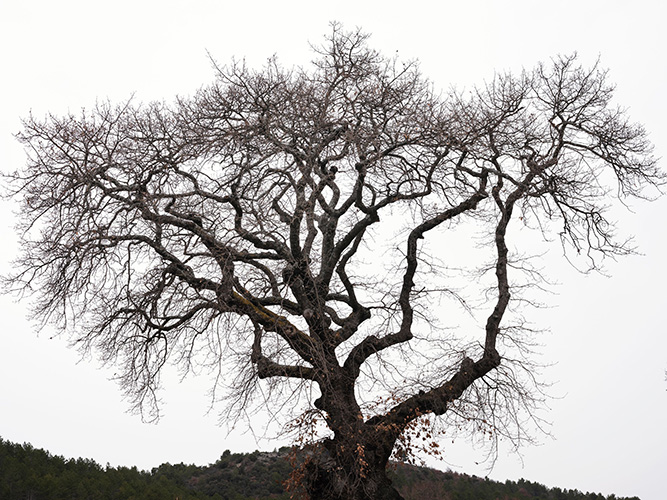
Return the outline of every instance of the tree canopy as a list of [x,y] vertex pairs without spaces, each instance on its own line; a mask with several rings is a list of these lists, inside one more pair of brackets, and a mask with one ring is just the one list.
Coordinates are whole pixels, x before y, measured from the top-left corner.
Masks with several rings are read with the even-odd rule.
[[[259,72],[239,63],[216,67],[216,82],[172,103],[102,103],[78,115],[27,118],[19,137],[29,153],[28,165],[8,175],[10,195],[21,202],[21,249],[14,274],[4,280],[11,289],[34,293],[34,315],[62,327],[79,347],[118,367],[119,381],[136,408],[158,417],[156,392],[164,365],[172,361],[184,369],[211,368],[230,408],[245,409],[260,387],[268,400],[303,415],[296,425],[320,420],[330,431],[322,443],[323,455],[305,473],[309,491],[320,498],[399,498],[383,472],[391,453],[410,454],[406,434],[435,415],[441,422],[519,441],[524,437],[522,424],[538,397],[529,358],[522,356],[532,337],[519,312],[543,277],[522,257],[521,240],[510,228],[510,222],[544,238],[559,238],[566,253],[583,254],[594,267],[598,256],[630,252],[628,241],[617,237],[607,209],[615,201],[651,195],[664,182],[643,129],[612,103],[613,87],[598,64],[587,70],[572,56],[562,56],[519,75],[501,74],[473,91],[440,93],[420,74],[418,64],[387,58],[368,47],[366,35],[335,27],[309,67],[285,69],[273,58]],[[473,297],[476,325],[457,331],[447,299],[473,309],[457,275],[464,276]],[[474,274],[465,276],[450,260],[451,244],[460,244]]]

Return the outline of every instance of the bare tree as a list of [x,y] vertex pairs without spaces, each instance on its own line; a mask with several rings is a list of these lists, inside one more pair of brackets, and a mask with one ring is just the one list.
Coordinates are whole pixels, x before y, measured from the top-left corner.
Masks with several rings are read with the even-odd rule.
[[[295,409],[297,425],[320,420],[326,429],[301,470],[302,485],[313,499],[400,499],[384,472],[391,455],[406,457],[411,430],[437,421],[519,441],[525,437],[523,425],[540,396],[527,350],[534,338],[521,316],[521,306],[531,302],[530,287],[542,285],[542,278],[510,243],[510,222],[543,238],[559,237],[568,253],[595,257],[630,252],[627,242],[617,238],[605,210],[612,201],[640,195],[664,182],[642,128],[627,121],[623,111],[611,105],[612,88],[601,68],[582,69],[574,57],[561,57],[518,76],[499,75],[489,84],[466,94],[438,95],[414,64],[388,59],[367,47],[365,34],[344,32],[336,26],[310,68],[286,70],[273,59],[259,73],[239,64],[217,68],[217,82],[173,104],[102,104],[80,116],[28,118],[19,137],[29,152],[28,166],[8,176],[10,196],[22,202],[20,229],[22,253],[6,283],[10,289],[34,293],[35,316],[63,328],[80,347],[119,367],[120,382],[136,407],[157,418],[156,392],[164,365],[171,361],[186,369],[212,366],[233,410],[246,408],[258,386],[271,401]],[[480,257],[473,280],[461,281],[450,251],[451,242],[466,243],[467,258]],[[482,320],[455,331],[447,298],[453,298]]]

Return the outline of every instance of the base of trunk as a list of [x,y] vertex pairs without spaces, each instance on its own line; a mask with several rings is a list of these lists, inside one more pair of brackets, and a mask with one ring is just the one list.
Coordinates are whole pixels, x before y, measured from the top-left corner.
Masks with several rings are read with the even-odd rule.
[[293,478],[293,482],[299,484],[300,488],[310,500],[405,500],[392,485],[391,481],[387,476],[384,463],[374,466],[370,463],[364,461],[361,465],[358,457],[348,463],[339,463],[341,460],[334,460],[330,454],[320,449],[320,453],[316,452],[307,457],[305,461],[296,473],[300,477],[297,479]]

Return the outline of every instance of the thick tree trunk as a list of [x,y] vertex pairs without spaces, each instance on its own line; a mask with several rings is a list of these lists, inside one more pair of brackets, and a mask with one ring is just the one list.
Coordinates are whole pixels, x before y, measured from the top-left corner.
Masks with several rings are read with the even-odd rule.
[[311,500],[405,500],[392,485],[386,473],[386,467],[388,459],[385,443],[362,444],[360,441],[355,447],[346,446],[335,440],[327,440],[308,457],[303,471],[304,475],[302,485]]
[[342,473],[330,470],[326,471],[320,470],[316,480],[307,491],[310,500],[405,500],[392,485],[384,471],[377,471],[362,478],[353,478]]

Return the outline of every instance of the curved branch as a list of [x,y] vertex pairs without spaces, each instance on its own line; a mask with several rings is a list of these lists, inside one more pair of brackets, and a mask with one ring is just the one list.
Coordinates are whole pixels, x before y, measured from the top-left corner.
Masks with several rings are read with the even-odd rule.
[[413,229],[408,236],[406,256],[406,269],[403,276],[403,282],[398,301],[402,312],[401,325],[396,333],[386,335],[380,338],[372,335],[366,338],[359,344],[352,349],[344,364],[345,368],[353,378],[358,377],[361,365],[372,355],[384,349],[407,341],[412,338],[413,309],[411,304],[410,297],[414,284],[413,280],[416,272],[418,259],[418,248],[417,241],[423,238],[425,233],[446,221],[452,219],[469,210],[475,210],[478,204],[489,195],[486,193],[487,179],[486,174],[480,180],[477,191],[471,196],[457,205],[423,222]]

